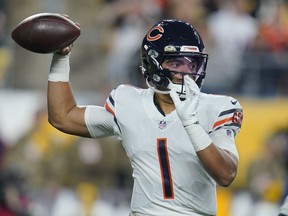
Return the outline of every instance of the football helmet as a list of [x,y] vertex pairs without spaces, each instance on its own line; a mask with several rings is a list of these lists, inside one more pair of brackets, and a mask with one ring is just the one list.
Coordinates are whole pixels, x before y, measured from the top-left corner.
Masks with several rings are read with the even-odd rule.
[[[140,66],[142,73],[146,79],[147,85],[155,91],[165,94],[168,94],[171,89],[175,88],[180,97],[185,97],[184,75],[188,75],[192,77],[200,89],[203,84],[206,73],[206,67],[208,59],[208,54],[205,53],[205,48],[202,40],[196,29],[188,23],[181,20],[170,19],[172,20],[164,20],[157,23],[148,31],[143,40],[141,50],[141,66]],[[162,62],[168,58],[177,58],[179,57],[185,57],[194,58],[197,62],[196,73],[191,74],[182,72],[171,71],[162,67]],[[182,77],[182,83],[172,83],[172,77],[177,73],[181,73]]]

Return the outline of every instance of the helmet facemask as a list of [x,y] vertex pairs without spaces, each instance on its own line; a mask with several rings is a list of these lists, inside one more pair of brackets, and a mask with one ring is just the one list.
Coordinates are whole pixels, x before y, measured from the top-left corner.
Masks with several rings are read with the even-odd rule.
[[[184,82],[184,76],[187,75],[193,79],[200,89],[202,87],[206,73],[205,73],[208,57],[208,55],[203,53],[189,53],[185,52],[171,53],[165,53],[160,55],[154,50],[150,50],[145,60],[142,59],[142,62],[147,61],[149,68],[141,67],[143,73],[146,78],[146,82],[149,88],[151,88],[156,92],[164,94],[168,94],[172,88],[178,93],[180,98],[186,98],[186,92]],[[197,67],[195,73],[174,71],[162,67],[163,62],[168,59],[181,58],[181,57],[188,58],[193,58],[197,63]],[[172,82],[174,75],[181,76],[181,78],[176,82]],[[162,56],[162,58],[157,58],[158,56]]]

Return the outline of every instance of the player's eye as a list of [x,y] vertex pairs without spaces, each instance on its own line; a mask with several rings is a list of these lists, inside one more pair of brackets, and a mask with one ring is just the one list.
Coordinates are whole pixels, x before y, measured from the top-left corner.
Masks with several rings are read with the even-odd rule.
[[192,70],[196,70],[197,68],[197,62],[195,61],[191,62],[189,65],[189,69]]
[[166,67],[173,68],[177,68],[181,67],[184,63],[183,61],[174,59],[170,59],[172,60],[166,60],[163,65]]
[[176,67],[180,67],[183,63],[180,62],[182,61],[177,60],[172,60],[174,61],[169,61],[168,64],[168,66],[178,68]]

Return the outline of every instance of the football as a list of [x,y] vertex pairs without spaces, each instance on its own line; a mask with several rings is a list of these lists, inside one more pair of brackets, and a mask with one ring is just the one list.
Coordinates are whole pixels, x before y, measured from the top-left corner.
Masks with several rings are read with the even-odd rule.
[[11,34],[12,39],[18,44],[24,48],[30,51],[38,53],[53,53],[58,51],[65,47],[70,45],[79,37],[81,32],[80,27],[68,18],[60,14],[54,13],[40,13],[31,16],[25,19],[18,24],[13,30]]

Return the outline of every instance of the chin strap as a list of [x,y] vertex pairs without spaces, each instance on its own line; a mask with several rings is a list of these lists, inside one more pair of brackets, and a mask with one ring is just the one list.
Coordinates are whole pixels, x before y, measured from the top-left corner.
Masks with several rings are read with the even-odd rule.
[[158,90],[156,87],[152,86],[150,82],[149,83],[149,79],[147,76],[146,81],[146,85],[155,92],[162,94],[169,94],[170,92],[170,90],[169,89],[165,90]]
[[[185,90],[181,90],[184,89],[182,85],[181,86],[180,88],[180,84],[176,84],[172,83],[169,79],[169,84],[167,90],[161,90],[157,89],[157,86],[152,86],[150,80],[149,82],[149,78],[146,78],[146,85],[152,90],[157,93],[164,94],[170,94],[171,90],[174,89],[175,89],[177,94],[178,94],[178,96],[182,101],[182,99],[186,99],[186,95]],[[181,89],[177,91],[176,89]]]

